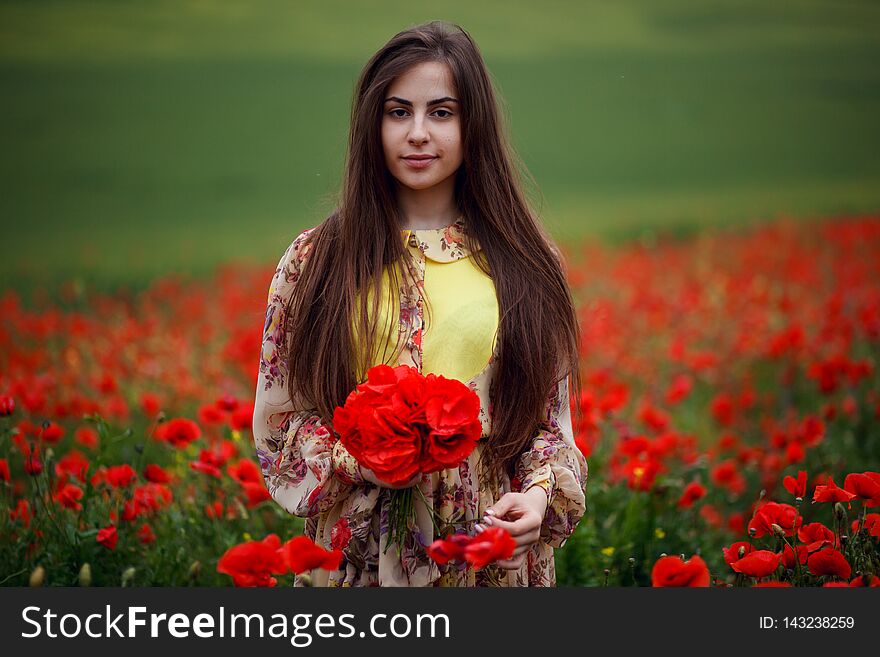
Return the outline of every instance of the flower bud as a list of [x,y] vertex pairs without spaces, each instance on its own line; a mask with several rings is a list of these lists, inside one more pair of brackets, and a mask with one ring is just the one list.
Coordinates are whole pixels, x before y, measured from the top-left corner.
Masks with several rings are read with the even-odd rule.
[[79,586],[84,587],[91,586],[92,582],[92,574],[90,564],[86,562],[81,567],[79,572],[78,579]]
[[849,539],[848,535],[844,534],[841,534],[840,538],[841,544],[845,547],[848,543]]
[[636,559],[633,557],[629,557],[628,560],[630,566],[634,566],[636,562]]
[[196,560],[189,566],[187,578],[191,581],[197,579],[200,574],[201,569],[201,565],[200,561]]
[[301,586],[308,587],[312,587],[313,583],[310,574],[306,573],[301,574],[296,576],[297,581]]
[[837,519],[841,526],[845,526],[847,522],[847,514],[844,506],[840,502],[836,502],[834,506],[834,512]]
[[749,528],[748,533],[751,538],[754,538],[757,532],[757,529],[753,527],[751,528]]
[[30,575],[29,580],[29,587],[39,587],[43,585],[45,580],[45,576],[46,572],[44,566],[37,566]]
[[766,490],[762,488],[759,494],[759,500],[763,499],[766,495]]
[[133,567],[128,567],[122,572],[121,586],[125,587],[129,585],[133,579],[136,573],[136,569]]
[[786,534],[785,530],[779,525],[775,523],[771,523],[771,528],[774,534],[781,538],[785,538]]

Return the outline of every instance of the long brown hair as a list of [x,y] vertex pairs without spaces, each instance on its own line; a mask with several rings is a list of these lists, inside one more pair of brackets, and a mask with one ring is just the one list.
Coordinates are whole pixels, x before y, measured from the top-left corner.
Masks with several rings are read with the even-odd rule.
[[[518,172],[525,170],[511,149],[502,126],[493,86],[477,45],[461,27],[442,22],[433,22],[399,32],[372,57],[359,77],[352,103],[350,131],[343,184],[337,209],[310,233],[310,255],[286,310],[290,394],[307,398],[323,419],[329,422],[334,410],[362,380],[379,343],[378,311],[380,294],[362,294],[367,290],[380,290],[384,270],[389,272],[392,294],[401,277],[413,274],[396,265],[406,262],[401,232],[402,218],[396,199],[395,182],[385,164],[381,138],[381,122],[385,92],[394,79],[414,65],[432,60],[449,65],[458,92],[462,121],[463,163],[456,174],[455,199],[466,223],[466,241],[479,268],[493,279],[499,306],[498,357],[491,386],[492,433],[482,453],[483,477],[511,474],[517,457],[527,450],[539,424],[544,420],[548,399],[561,377],[571,374],[575,392],[579,389],[578,364],[578,325],[574,306],[556,248],[525,200]],[[355,335],[363,350],[354,348]]]

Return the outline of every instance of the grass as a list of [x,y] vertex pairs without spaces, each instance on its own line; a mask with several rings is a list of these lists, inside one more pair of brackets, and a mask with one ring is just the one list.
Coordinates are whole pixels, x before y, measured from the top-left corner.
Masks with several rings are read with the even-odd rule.
[[[342,167],[350,93],[361,66],[376,48],[402,26],[436,17],[436,5],[397,2],[369,11],[359,3],[139,2],[5,2],[0,5],[0,158],[2,243],[0,247],[0,287],[16,287],[78,276],[108,282],[138,282],[167,271],[201,274],[232,258],[273,264],[300,228],[317,223],[330,208]],[[880,71],[872,64],[880,54],[880,10],[869,2],[832,5],[805,2],[785,10],[761,3],[615,3],[614,7],[589,3],[468,3],[456,1],[443,5],[443,15],[468,27],[480,45],[505,102],[514,142],[541,189],[543,214],[554,233],[564,239],[591,236],[613,241],[769,219],[782,214],[806,217],[880,209],[880,123]]]

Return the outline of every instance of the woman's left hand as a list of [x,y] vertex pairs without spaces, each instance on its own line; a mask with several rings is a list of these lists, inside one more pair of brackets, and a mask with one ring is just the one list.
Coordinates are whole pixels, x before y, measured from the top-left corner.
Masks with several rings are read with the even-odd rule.
[[[537,485],[522,493],[507,492],[496,503],[486,510],[482,523],[488,526],[497,526],[505,529],[510,533],[517,545],[511,558],[497,561],[496,565],[507,570],[517,570],[523,565],[527,551],[540,539],[540,530],[547,507],[548,499],[545,490]],[[483,527],[477,524],[477,531],[483,531]]]

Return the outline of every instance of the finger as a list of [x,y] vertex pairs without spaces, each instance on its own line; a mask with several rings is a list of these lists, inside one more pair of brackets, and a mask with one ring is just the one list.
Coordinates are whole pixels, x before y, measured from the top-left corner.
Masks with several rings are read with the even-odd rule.
[[487,508],[485,513],[490,516],[498,517],[502,517],[505,515],[514,507],[516,498],[510,493],[506,493],[494,504]]
[[510,533],[513,538],[521,537],[533,531],[539,527],[541,521],[536,514],[530,513],[515,521],[506,521],[496,518],[491,520],[491,526],[496,526],[506,530]]

